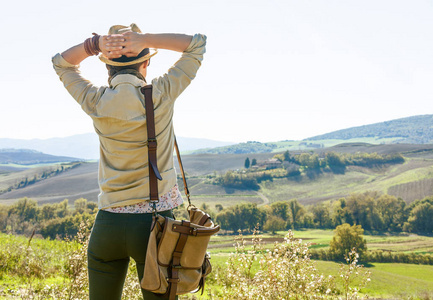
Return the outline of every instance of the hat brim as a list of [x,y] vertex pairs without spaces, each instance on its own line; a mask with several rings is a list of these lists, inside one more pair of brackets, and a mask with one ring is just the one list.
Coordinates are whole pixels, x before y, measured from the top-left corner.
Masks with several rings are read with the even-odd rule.
[[114,66],[125,66],[137,64],[145,61],[149,59],[158,53],[158,50],[156,49],[150,49],[150,52],[144,56],[140,57],[135,60],[127,62],[117,62],[107,58],[107,57],[102,54],[99,57],[100,60],[106,64]]

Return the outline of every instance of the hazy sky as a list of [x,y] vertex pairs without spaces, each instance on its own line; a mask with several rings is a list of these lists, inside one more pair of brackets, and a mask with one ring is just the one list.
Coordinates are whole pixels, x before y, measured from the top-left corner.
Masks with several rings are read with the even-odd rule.
[[[230,0],[208,1],[204,0],[142,1],[32,1],[28,0],[3,2],[0,23],[2,28],[0,54],[0,87],[2,91],[0,117],[0,138],[44,138],[66,136],[94,131],[91,122],[65,90],[52,69],[51,56],[83,41],[94,32],[105,34],[111,25],[137,23],[144,32],[204,33],[208,36],[207,53],[197,77],[178,100],[175,110],[175,130],[179,136],[208,138],[217,140],[238,142],[252,140],[263,141],[296,140],[340,129],[415,115],[433,113],[433,0],[339,0],[292,0],[242,1]],[[107,77],[105,67],[95,56],[82,63],[82,74],[98,85],[105,85]],[[153,58],[149,71],[149,79],[165,72],[179,57],[179,53],[161,52]],[[121,3],[130,3],[124,8]]]

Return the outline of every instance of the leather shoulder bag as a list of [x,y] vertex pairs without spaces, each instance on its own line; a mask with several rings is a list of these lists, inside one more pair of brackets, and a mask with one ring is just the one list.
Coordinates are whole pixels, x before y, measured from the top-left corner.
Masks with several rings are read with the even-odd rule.
[[155,135],[155,127],[152,94],[152,86],[148,85],[140,89],[145,96],[145,102],[148,137],[150,193],[150,199],[154,212],[150,236],[147,249],[144,273],[141,283],[141,288],[166,297],[172,300],[178,295],[204,290],[205,277],[211,272],[210,258],[206,251],[211,236],[220,230],[219,225],[215,225],[208,214],[197,208],[192,204],[176,139],[175,147],[180,168],[182,174],[185,192],[189,204],[187,208],[189,215],[189,220],[177,220],[159,215],[156,210],[156,205],[159,200],[157,180],[163,180],[158,170],[156,153],[157,147],[157,141]]

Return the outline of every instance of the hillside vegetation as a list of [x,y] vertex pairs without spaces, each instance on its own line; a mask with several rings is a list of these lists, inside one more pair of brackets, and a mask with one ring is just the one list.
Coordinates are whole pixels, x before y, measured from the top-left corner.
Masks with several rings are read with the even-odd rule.
[[387,138],[396,138],[395,143],[429,144],[433,143],[433,115],[420,115],[378,123],[345,129],[309,138],[307,139],[312,141],[328,139],[337,139],[346,140],[356,138],[369,138],[373,137],[382,139]]
[[[260,182],[259,189],[238,189],[234,187],[213,184],[214,179],[231,171],[243,171],[246,158],[264,161],[273,157],[275,153],[245,154],[226,154],[214,155],[210,154],[188,155],[182,157],[188,178],[188,182],[193,199],[199,204],[206,203],[213,205],[220,203],[226,206],[244,202],[256,203],[260,205],[282,200],[298,199],[301,203],[308,204],[347,196],[354,192],[377,191],[400,197],[409,203],[417,199],[422,199],[433,194],[433,145],[409,145],[403,144],[377,145],[361,144],[346,144],[327,149],[319,149],[314,152],[319,157],[325,157],[326,153],[330,152],[354,154],[360,151],[364,153],[376,153],[383,155],[400,153],[405,159],[404,163],[391,165],[387,164],[370,168],[356,165],[347,165],[343,173],[333,172],[325,168],[319,172],[310,172],[303,170],[305,176],[297,176],[285,177],[283,169],[281,178],[274,177]],[[23,197],[29,197],[36,200],[40,203],[53,203],[68,199],[72,202],[80,198],[85,198],[91,201],[96,201],[99,190],[97,180],[97,163],[88,162],[80,164],[74,168],[20,189],[16,189],[0,195],[0,203],[12,203]],[[20,182],[25,178],[31,178],[42,175],[44,168],[34,168],[20,171],[12,171],[0,175],[0,189],[6,189],[10,186]],[[295,151],[290,153],[293,157],[302,153],[312,153]],[[180,179],[178,185],[183,186]]]

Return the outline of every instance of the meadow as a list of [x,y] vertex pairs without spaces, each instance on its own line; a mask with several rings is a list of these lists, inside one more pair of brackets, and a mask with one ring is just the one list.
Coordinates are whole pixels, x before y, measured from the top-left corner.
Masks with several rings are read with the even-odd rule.
[[[0,234],[0,299],[85,299],[86,280],[85,273],[85,246],[79,240],[71,241],[46,240],[37,238],[30,239],[26,237]],[[360,291],[361,295],[367,294],[370,298],[383,299],[389,298],[398,299],[430,299],[433,295],[433,266],[390,263],[368,263],[363,270],[371,272],[371,281]],[[205,296],[190,296],[189,299],[229,299],[227,298],[217,298],[222,288],[222,282],[218,277],[224,275],[227,270],[227,263],[236,251],[235,246],[240,240],[239,235],[218,235],[212,238],[209,249],[214,270],[207,282]],[[387,249],[391,251],[419,251],[418,244],[423,243],[424,252],[433,253],[433,237],[400,234],[387,236],[366,235],[368,249]],[[314,246],[327,247],[333,235],[333,230],[298,230],[293,232],[294,236],[299,243],[307,243]],[[326,277],[332,275],[335,279],[335,289],[341,291],[343,287],[343,283],[339,281],[338,275],[341,267],[340,263],[325,261],[311,261],[318,272]],[[137,299],[137,283],[135,278],[134,267],[131,265],[125,292],[125,299]],[[264,234],[260,235],[265,249],[271,249],[275,243],[282,244],[287,232],[278,232],[274,235]],[[246,250],[252,250],[251,235],[244,235]],[[259,269],[259,260],[253,262],[251,272],[253,276]],[[77,286],[81,286],[85,293],[77,292]],[[68,295],[76,295],[76,298],[68,298]],[[355,280],[352,284],[358,284],[359,280]],[[64,295],[59,298],[54,297],[60,294]],[[334,298],[340,297],[336,294]],[[208,296],[213,293],[213,297]]]

